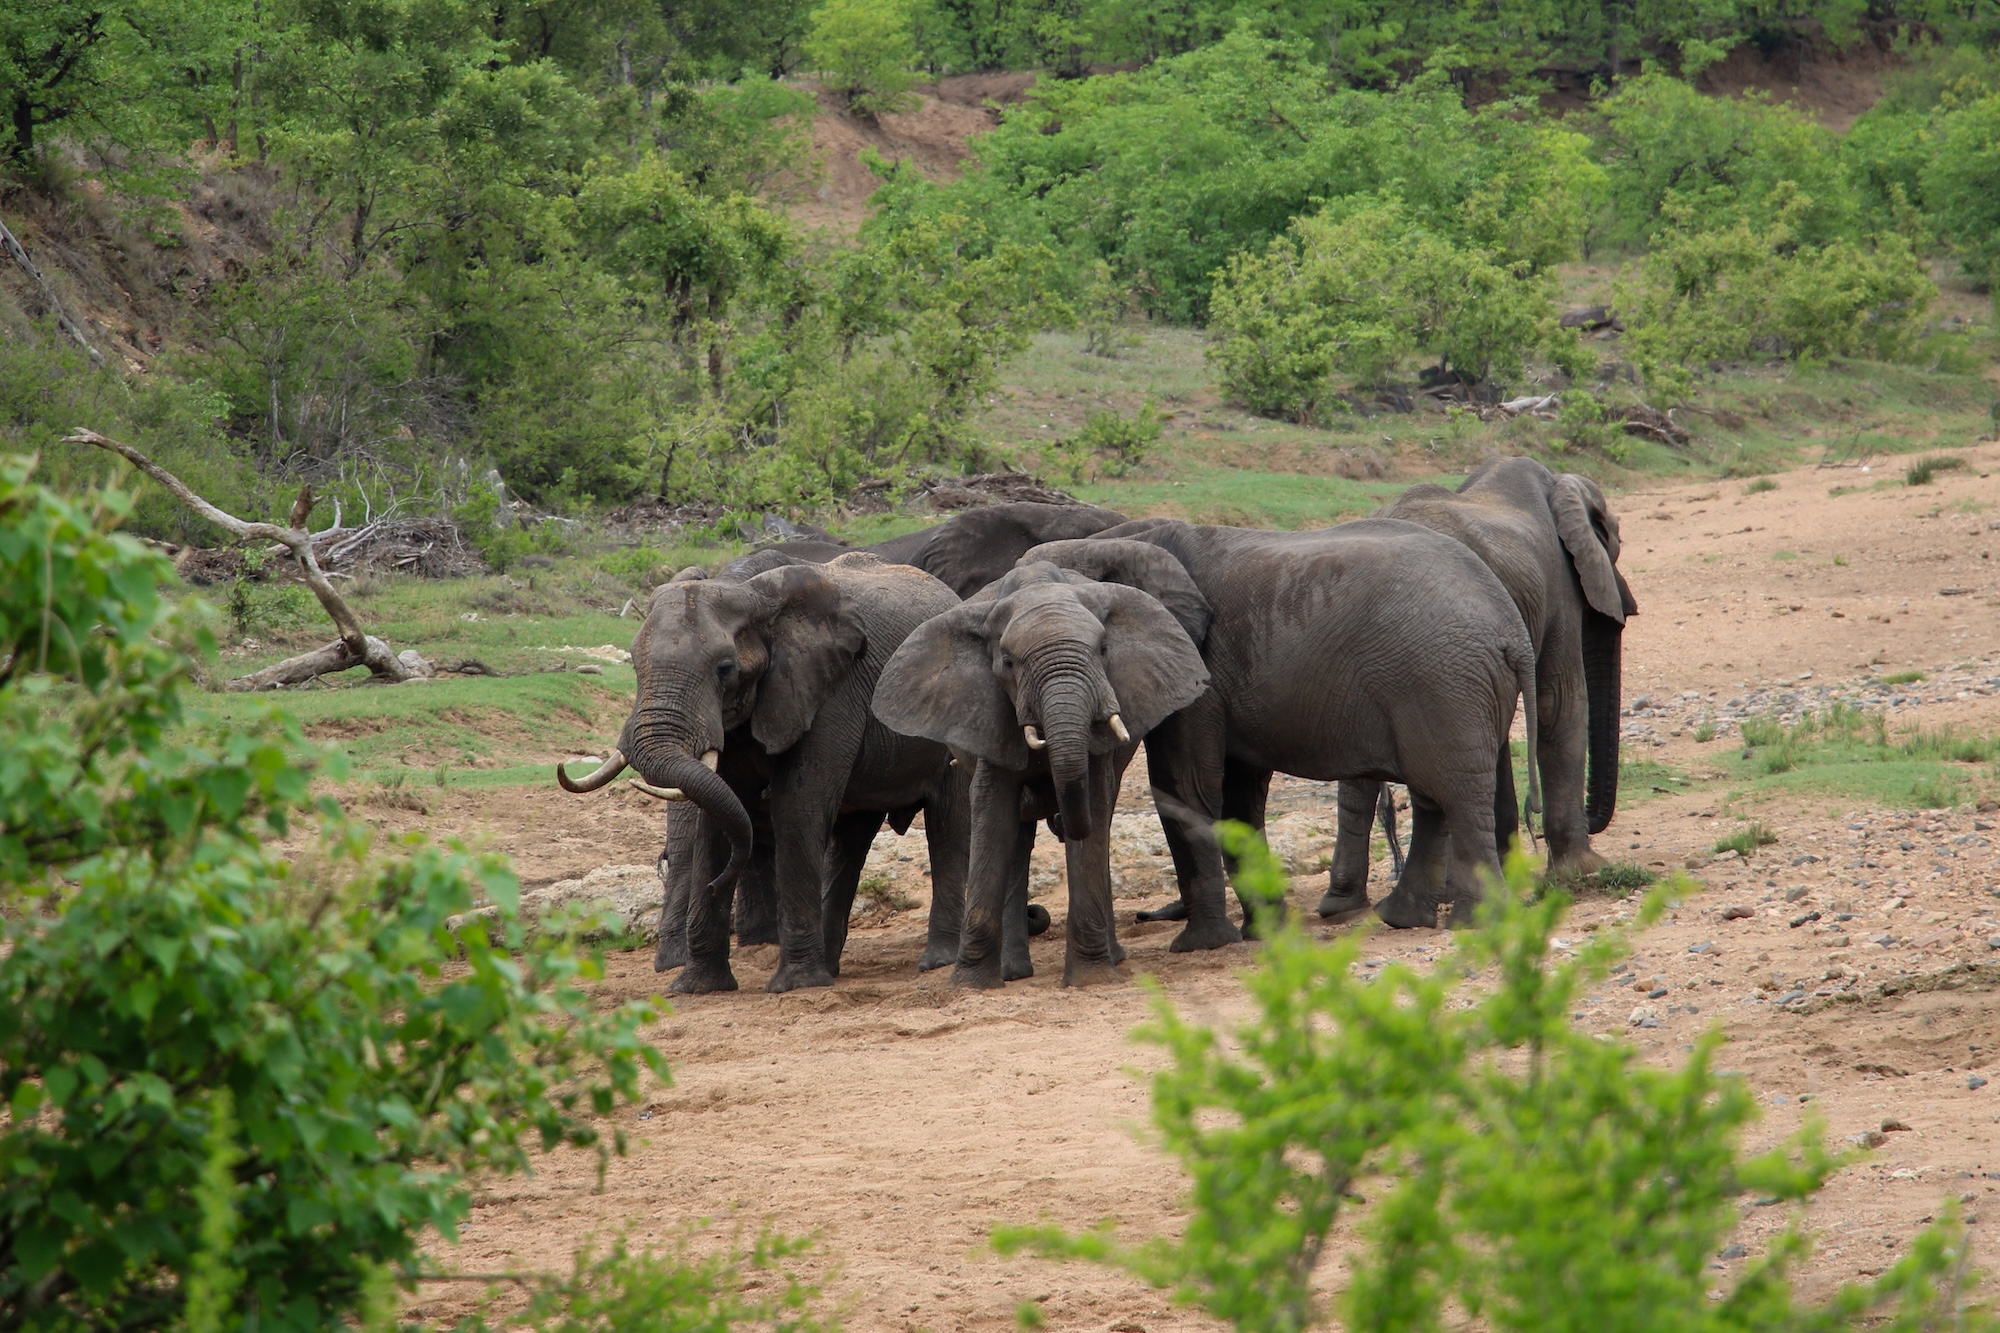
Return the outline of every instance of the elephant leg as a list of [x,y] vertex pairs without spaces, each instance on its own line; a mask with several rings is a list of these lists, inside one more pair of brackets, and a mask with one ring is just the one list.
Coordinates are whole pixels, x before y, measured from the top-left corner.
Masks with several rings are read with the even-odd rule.
[[[1255,769],[1224,758],[1222,784],[1222,818],[1242,823],[1257,833],[1261,842],[1266,823],[1271,770]],[[1284,903],[1266,904],[1244,897],[1239,883],[1236,894],[1243,911],[1242,938],[1261,939],[1269,915],[1283,916]],[[1237,858],[1224,851],[1225,868],[1233,883],[1238,873]]]
[[919,962],[919,971],[929,971],[956,961],[959,954],[965,901],[971,818],[969,765],[954,765],[948,771],[935,798],[926,804],[924,820],[931,867],[932,892],[926,946]]
[[1399,928],[1436,926],[1438,902],[1445,897],[1447,881],[1448,834],[1443,808],[1413,787],[1411,791],[1412,835],[1405,870],[1395,889],[1375,906],[1376,915],[1387,924]]
[[[1021,825],[1021,842],[1010,864],[1002,922],[1002,978],[1007,981],[1024,979],[1035,975],[1028,943],[1031,933],[1029,894],[1033,845],[1037,835],[1038,824],[1026,822]],[[1041,912],[1046,926],[1047,911],[1042,907]]]
[[1117,793],[1117,767],[1108,756],[1092,756],[1089,772],[1092,832],[1087,840],[1065,843],[1069,896],[1064,976],[1061,983],[1066,987],[1122,982],[1126,979],[1117,969],[1118,948],[1115,933],[1110,874],[1110,833]]
[[1318,915],[1338,923],[1352,920],[1368,909],[1369,832],[1376,815],[1379,795],[1387,788],[1379,781],[1349,779],[1338,782],[1338,818],[1334,858],[1329,877],[1329,887],[1316,908]]
[[827,963],[822,901],[827,849],[837,821],[835,806],[803,772],[789,772],[773,782],[772,823],[775,830],[780,962],[765,988],[772,993],[833,985],[834,976]]
[[1382,829],[1391,857],[1390,878],[1392,882],[1400,880],[1405,866],[1405,854],[1398,834],[1397,819],[1397,809],[1393,787],[1384,782],[1377,803],[1376,818]]
[[728,836],[706,813],[697,813],[689,863],[687,930],[688,960],[669,987],[673,993],[698,994],[738,990],[738,983],[729,965],[730,936],[729,927],[731,893],[710,891],[709,884],[725,865],[729,856]]
[[[1181,900],[1164,910],[1139,914],[1138,920],[1185,920],[1189,922],[1169,945],[1171,953],[1216,949],[1242,940],[1241,932],[1228,915],[1224,866],[1212,827],[1222,810],[1219,718],[1204,719],[1201,702],[1166,720],[1147,735],[1145,746],[1154,801],[1175,869]],[[1212,724],[1215,739],[1209,745],[1218,762],[1205,773],[1200,762],[1201,737],[1195,729]]]
[[1021,783],[1019,775],[980,760],[971,781],[971,833],[959,956],[951,977],[955,985],[984,989],[1000,988],[1004,983],[1003,967],[1004,921],[1018,863],[1024,865],[1032,848],[1034,823],[1021,818]]
[[838,976],[857,888],[865,862],[883,822],[883,812],[856,811],[841,815],[836,821],[828,844],[826,874],[822,895],[822,928],[827,969],[834,977]]
[[1450,853],[1446,902],[1450,904],[1450,926],[1455,930],[1476,924],[1477,910],[1489,886],[1502,885],[1502,864],[1495,850],[1492,809],[1483,790],[1473,795],[1463,793],[1445,812]]
[[760,833],[753,845],[751,856],[738,883],[734,904],[733,930],[739,947],[779,943],[774,840]]
[[1573,877],[1602,869],[1608,861],[1591,848],[1585,804],[1585,773],[1588,744],[1587,708],[1581,678],[1572,683],[1559,678],[1539,690],[1538,752],[1544,804],[1543,830],[1547,846],[1549,872],[1552,876]]
[[667,841],[656,866],[663,883],[663,903],[654,969],[661,972],[684,966],[688,961],[688,923],[690,910],[695,840],[700,811],[689,805],[679,803],[669,806],[667,818]]
[[1520,833],[1520,812],[1516,804],[1516,792],[1513,776],[1513,757],[1511,741],[1503,740],[1498,750],[1494,778],[1493,814],[1494,822],[1494,844],[1497,855],[1503,859],[1511,850],[1515,839]]

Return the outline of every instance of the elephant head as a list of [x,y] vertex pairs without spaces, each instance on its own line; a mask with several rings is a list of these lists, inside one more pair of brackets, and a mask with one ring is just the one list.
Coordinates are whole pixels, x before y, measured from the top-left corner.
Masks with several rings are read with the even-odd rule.
[[778,754],[794,746],[866,647],[859,613],[823,568],[791,563],[744,578],[703,578],[693,570],[656,589],[631,652],[637,679],[637,699],[612,756],[590,776],[574,780],[558,765],[558,783],[573,793],[597,790],[615,780],[628,765],[639,770],[635,788],[662,799],[692,801],[717,823],[730,840],[730,861],[709,887],[717,893],[733,885],[751,851],[752,824],[742,802],[717,772],[725,737],[745,725],[761,750]]
[[920,625],[892,655],[877,684],[874,712],[891,730],[939,741],[959,752],[1010,770],[1030,770],[1040,759],[1048,765],[1067,840],[1084,841],[1093,833],[1087,778],[1091,758],[1143,735],[1161,720],[1195,700],[1207,686],[1207,672],[1189,635],[1158,601],[1137,589],[1091,580],[1042,561],[1020,566],[967,602]]
[[1588,832],[1595,834],[1607,827],[1615,811],[1618,775],[1617,755],[1622,669],[1622,634],[1626,618],[1637,611],[1636,601],[1615,563],[1621,550],[1618,523],[1596,483],[1573,473],[1556,476],[1550,498],[1556,526],[1584,594],[1583,653],[1589,717],[1588,778],[1585,802]]

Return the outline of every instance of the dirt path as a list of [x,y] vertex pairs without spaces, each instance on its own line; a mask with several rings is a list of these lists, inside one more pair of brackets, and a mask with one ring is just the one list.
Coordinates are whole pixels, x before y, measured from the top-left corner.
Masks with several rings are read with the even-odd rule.
[[[1880,699],[1893,717],[2000,732],[2000,635],[1994,630],[2000,536],[2000,447],[1983,448],[1932,487],[1904,488],[1900,469],[1791,472],[1755,496],[1739,481],[1620,495],[1628,572],[1643,609],[1627,634],[1627,759],[1654,759],[1696,779],[1662,794],[1632,792],[1599,848],[1663,870],[1695,860],[1707,889],[1642,938],[1629,977],[1592,995],[1578,1019],[1588,1030],[1624,1033],[1664,1060],[1713,1023],[1731,1038],[1723,1063],[1745,1072],[1767,1110],[1753,1138],[1772,1143],[1816,1115],[1836,1139],[1873,1132],[1882,1146],[1838,1177],[1809,1215],[1821,1242],[1807,1269],[1815,1286],[1879,1271],[1923,1221],[1961,1199],[1982,1266],[2000,1265],[1991,1230],[2000,1220],[2000,1087],[1972,1087],[2000,1047],[1999,940],[2000,817],[1961,809],[1918,815],[1784,798],[1754,808],[1782,841],[1752,858],[1709,859],[1712,842],[1733,827],[1726,782],[1707,781],[1732,713],[1811,706],[1820,695]],[[1035,945],[1036,977],[997,994],[962,994],[913,972],[925,915],[919,908],[854,934],[843,978],[834,990],[766,996],[770,949],[738,956],[742,994],[681,1000],[655,1033],[676,1080],[624,1117],[634,1148],[596,1190],[593,1165],[578,1155],[549,1158],[531,1178],[486,1189],[452,1265],[475,1271],[560,1268],[583,1236],[618,1229],[662,1240],[684,1219],[729,1213],[820,1234],[853,1329],[1002,1329],[1029,1298],[1056,1329],[1175,1331],[1216,1326],[1123,1277],[1089,1268],[993,1258],[982,1242],[993,1223],[1050,1218],[1075,1228],[1112,1215],[1141,1233],[1177,1226],[1182,1185],[1172,1165],[1144,1141],[1144,1071],[1159,1058],[1127,1038],[1147,1008],[1138,986],[1074,993],[1059,989],[1061,892],[1050,886],[1059,926]],[[660,832],[656,808],[565,798],[555,791],[509,791],[431,813],[515,854],[527,879],[546,881],[610,861],[650,861]],[[1126,928],[1132,973],[1153,972],[1175,1004],[1224,1023],[1243,1011],[1234,971],[1252,961],[1248,945],[1194,958],[1166,954],[1170,926]],[[1326,787],[1281,782],[1273,841],[1296,867],[1311,867],[1332,827]],[[1122,908],[1165,896],[1151,813],[1129,799],[1118,832]],[[613,954],[606,998],[654,993],[660,984],[645,953]],[[1376,934],[1369,956],[1420,960],[1447,945],[1437,931]],[[914,888],[921,871],[916,837],[881,851],[878,868]],[[1754,1258],[1782,1211],[1748,1209],[1739,1239]],[[1593,898],[1576,911],[1578,931],[1629,916],[1628,904]],[[1932,673],[1924,683],[1888,688],[1872,678],[1905,667]],[[1293,896],[1309,910],[1320,876],[1300,873]],[[1719,740],[1693,739],[1703,717],[1725,723]]]

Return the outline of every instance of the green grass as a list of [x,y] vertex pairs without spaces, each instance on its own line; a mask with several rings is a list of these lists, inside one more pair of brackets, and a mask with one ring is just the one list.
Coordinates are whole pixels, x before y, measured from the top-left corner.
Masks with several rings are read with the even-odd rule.
[[1649,760],[1621,760],[1619,771],[1619,803],[1621,807],[1639,804],[1662,795],[1675,794],[1690,787],[1690,778],[1671,765]]
[[1772,553],[1772,559],[1776,561],[1791,561],[1799,558],[1798,552],[1787,549],[1781,549]]
[[1905,472],[1905,484],[1912,487],[1931,484],[1940,472],[1967,468],[1967,462],[1962,457],[1944,455],[1925,457],[1910,465]]
[[2000,740],[1948,726],[1917,729],[1891,737],[1884,714],[1836,704],[1828,710],[1807,713],[1789,727],[1769,718],[1746,718],[1742,728],[1744,749],[1729,762],[1740,785],[1731,790],[1730,800],[1754,802],[1782,797],[1839,797],[1853,804],[1871,804],[1888,808],[1938,808],[1959,803],[1988,790],[1996,773],[1988,767],[2000,756]]
[[1596,871],[1578,878],[1574,885],[1579,889],[1594,889],[1606,892],[1617,898],[1624,898],[1653,884],[1659,877],[1649,869],[1629,862],[1612,862]]
[[1879,678],[1880,683],[1887,685],[1898,685],[1916,683],[1926,679],[1926,674],[1921,671],[1908,671],[1893,673]]
[[1751,822],[1743,828],[1716,841],[1712,850],[1717,854],[1732,851],[1741,856],[1749,857],[1760,847],[1778,842],[1777,835],[1758,822]]
[[1778,484],[1769,477],[1758,477],[1745,487],[1745,495],[1751,495],[1778,490]]
[[1355,481],[1335,476],[1279,473],[1247,469],[1193,466],[1176,470],[1172,478],[1132,478],[1088,484],[1076,489],[1080,499],[1137,516],[1168,514],[1203,523],[1293,529],[1328,525],[1340,519],[1373,512],[1402,491],[1408,482]]

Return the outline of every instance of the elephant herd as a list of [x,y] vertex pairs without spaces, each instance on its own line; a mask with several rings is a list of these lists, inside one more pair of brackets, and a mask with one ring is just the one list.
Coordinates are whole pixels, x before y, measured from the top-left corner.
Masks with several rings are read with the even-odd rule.
[[[1414,821],[1407,866],[1374,912],[1397,927],[1465,921],[1523,818],[1541,812],[1552,871],[1578,873],[1603,864],[1589,846],[1616,806],[1621,630],[1637,606],[1618,568],[1619,528],[1596,484],[1520,457],[1481,464],[1456,491],[1419,484],[1372,518],[1293,533],[1126,517],[1084,505],[997,504],[867,549],[800,541],[759,549],[710,574],[691,568],[655,590],[632,649],[638,695],[613,754],[586,778],[556,769],[566,791],[597,791],[633,768],[632,787],[670,803],[658,969],[679,968],[674,992],[736,990],[729,941],[779,945],[771,992],[834,983],[865,858],[884,822],[902,833],[922,813],[934,890],[922,969],[952,965],[955,983],[984,988],[1032,975],[1027,941],[1050,917],[1028,901],[1029,855],[1043,823],[1064,843],[1069,891],[1064,984],[1119,980],[1108,839],[1122,775],[1144,739],[1149,782],[1176,872],[1181,901],[1151,917],[1185,921],[1172,950],[1213,949],[1256,932],[1255,904],[1233,921],[1214,822],[1231,818],[1261,829],[1273,773],[1338,783],[1338,834],[1321,916],[1346,921],[1368,910],[1369,831],[1385,781],[1408,784]],[[1526,811],[1517,810],[1509,738],[1517,697],[1524,702],[1528,756]]]

